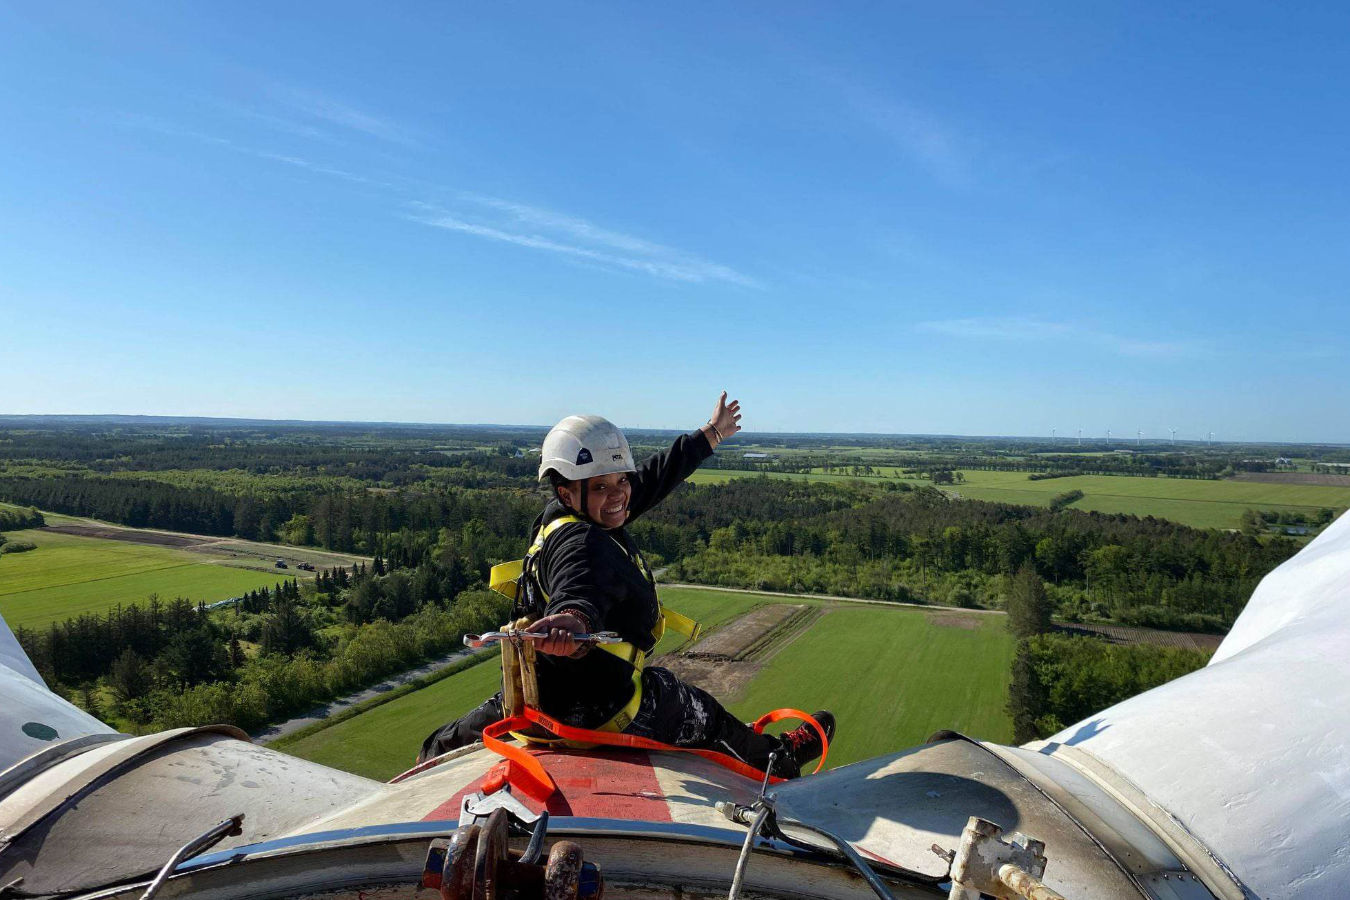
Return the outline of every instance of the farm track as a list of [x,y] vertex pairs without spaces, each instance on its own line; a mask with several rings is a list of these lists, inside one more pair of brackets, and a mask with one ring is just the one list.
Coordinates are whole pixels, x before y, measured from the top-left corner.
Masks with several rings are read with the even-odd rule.
[[[200,562],[258,571],[285,571],[288,577],[310,577],[303,570],[293,571],[298,563],[305,562],[322,567],[353,565],[360,561],[369,561],[368,557],[316,548],[263,543],[238,538],[135,528],[92,520],[63,517],[61,522],[45,526],[39,530],[57,534],[161,547],[201,556]],[[289,564],[289,569],[276,569],[275,559],[285,559]]]
[[745,651],[739,659],[764,664],[790,643],[810,629],[817,619],[826,614],[828,610],[818,607],[801,607],[798,611],[774,629],[763,636]]
[[110,527],[96,525],[45,525],[42,530],[60,534],[122,541],[177,548],[182,548],[199,545],[212,539],[182,533],[178,534],[154,531]]
[[1298,472],[1283,472],[1281,473],[1242,473],[1234,476],[1228,480],[1240,482],[1249,482],[1273,484],[1288,484],[1345,487],[1350,487],[1350,475],[1341,475]]
[[343,697],[319,704],[293,718],[283,722],[265,726],[250,736],[258,743],[270,743],[330,717],[346,709],[394,690],[411,681],[430,675],[459,661],[474,652],[466,649],[457,649],[442,656],[400,673],[388,677],[376,684]]
[[722,626],[682,654],[689,657],[716,660],[740,660],[746,658],[747,653],[767,636],[807,608],[803,605],[766,604],[758,606],[735,620]]
[[[777,598],[798,598],[837,603],[917,609],[927,611],[933,624],[962,628],[978,628],[978,617],[1007,615],[1003,610],[977,609],[854,598],[832,595],[785,593],[685,583],[664,586],[701,590],[758,595],[771,602]],[[1057,622],[1054,626],[1060,633],[1095,634],[1114,643],[1188,647],[1213,653],[1223,639],[1223,635],[1188,632],[1177,632],[1123,625]],[[807,631],[819,616],[811,619],[802,626],[801,632]],[[788,642],[778,645],[778,650],[785,646]],[[689,651],[678,655],[688,656]],[[737,623],[728,623],[728,628]]]
[[819,607],[803,605],[768,604],[754,609],[724,626],[686,651],[661,657],[655,663],[670,670],[683,679],[726,701],[741,696],[749,684],[767,663],[783,649],[808,631],[828,610]]

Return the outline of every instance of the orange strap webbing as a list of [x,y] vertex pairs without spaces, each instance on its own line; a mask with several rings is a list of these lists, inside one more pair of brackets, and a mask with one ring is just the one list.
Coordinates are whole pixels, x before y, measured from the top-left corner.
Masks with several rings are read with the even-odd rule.
[[[509,783],[538,802],[545,803],[556,790],[556,785],[540,761],[521,746],[500,740],[505,735],[537,724],[563,740],[646,750],[694,753],[744,777],[759,781],[765,779],[765,773],[727,754],[702,748],[680,747],[633,735],[584,729],[566,725],[534,708],[525,706],[522,714],[493,723],[482,731],[484,747],[503,757],[503,762],[489,772],[482,785],[483,793],[490,793]],[[811,725],[822,739],[822,751],[818,765],[812,774],[820,771],[828,753],[828,739],[823,729],[813,717],[799,710],[785,708],[772,711],[759,718],[752,727],[760,734],[766,724],[787,719],[798,719]],[[769,775],[769,783],[779,783],[786,779]]]

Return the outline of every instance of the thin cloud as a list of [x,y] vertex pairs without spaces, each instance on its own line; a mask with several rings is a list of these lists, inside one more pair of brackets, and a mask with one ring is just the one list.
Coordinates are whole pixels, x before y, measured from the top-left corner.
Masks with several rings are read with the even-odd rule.
[[916,330],[968,340],[1009,342],[1014,343],[1072,341],[1088,344],[1119,355],[1137,357],[1193,357],[1209,355],[1211,349],[1205,342],[1190,340],[1158,341],[1133,338],[1069,323],[1020,318],[974,317],[917,323]]
[[256,150],[236,145],[231,145],[240,151],[260,158],[279,162],[306,170],[359,184],[389,189],[394,189],[394,185],[387,181],[371,178],[342,169],[312,162],[304,158],[291,155]]
[[872,91],[855,86],[844,86],[844,92],[848,103],[858,118],[887,138],[908,156],[941,182],[950,187],[967,187],[971,181],[971,151],[968,143],[951,127],[937,117],[908,102],[884,97]]
[[259,124],[288,135],[330,143],[336,143],[339,139],[318,126],[235,103],[208,99],[207,101],[226,114],[236,118]]
[[315,173],[359,184],[390,189],[396,188],[390,182],[372,178],[342,169],[315,162],[299,156],[263,150],[221,136],[181,127],[146,116],[135,114],[117,114],[113,118],[118,124],[176,138],[185,138],[228,149],[241,154],[306,170]]
[[407,218],[425,225],[554,254],[609,269],[635,272],[668,280],[692,283],[720,282],[761,290],[762,283],[732,268],[665,245],[603,227],[581,218],[524,203],[483,195],[460,192],[460,207],[475,206],[479,215],[443,209],[407,197],[412,193],[439,192],[445,189],[400,177],[376,178],[326,164],[296,154],[264,150],[226,138],[135,115],[118,116],[120,123],[175,137],[201,141],[245,155],[359,185],[376,188],[414,212]]
[[269,97],[293,111],[317,120],[406,146],[414,146],[418,143],[406,129],[390,120],[356,108],[319,92],[300,88],[278,86],[269,91]]
[[467,193],[464,199],[508,214],[518,222],[541,227],[557,229],[585,241],[589,241],[631,252],[652,255],[677,255],[678,251],[643,239],[601,228],[585,220],[549,210],[495,197]]
[[[481,222],[459,213],[448,212],[422,203],[413,204],[412,220],[434,227],[586,260],[667,279],[692,283],[723,282],[751,288],[762,288],[762,284],[728,266],[702,259],[679,250],[598,226],[584,219],[513,201],[478,195],[465,195],[466,199],[480,206],[505,214],[504,221]],[[520,226],[530,226],[533,230],[525,231]]]
[[691,263],[653,258],[627,256],[563,242],[549,236],[508,231],[499,227],[466,221],[451,214],[427,212],[410,216],[412,220],[433,227],[553,253],[671,280],[694,283],[722,280],[744,286],[757,287],[757,283],[725,266],[698,261]]

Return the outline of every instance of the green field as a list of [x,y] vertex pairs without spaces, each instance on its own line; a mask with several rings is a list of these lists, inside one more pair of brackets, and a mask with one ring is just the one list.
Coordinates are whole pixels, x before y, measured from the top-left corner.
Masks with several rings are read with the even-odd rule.
[[120,604],[144,603],[152,592],[167,600],[179,597],[206,603],[228,598],[258,587],[274,585],[282,576],[198,561],[198,556],[184,551],[136,543],[60,534],[34,530],[7,533],[8,539],[38,544],[37,549],[24,553],[0,555],[0,613],[12,628],[41,626],[86,612],[100,612]]
[[964,498],[1039,505],[1047,505],[1054,496],[1073,490],[1083,490],[1085,497],[1072,505],[1075,509],[1165,518],[1195,527],[1238,528],[1243,511],[1253,509],[1313,512],[1326,507],[1341,511],[1350,506],[1350,487],[1122,476],[1078,476],[1030,481],[1025,473],[977,471],[966,471],[966,482],[949,488]]
[[838,719],[838,734],[827,764],[841,765],[921,743],[936,730],[950,729],[1003,744],[1012,741],[1012,723],[1004,709],[1014,643],[1001,616],[984,616],[973,629],[936,624],[923,609],[842,605],[830,609],[809,631],[785,647],[753,681],[742,699],[730,705],[733,712],[748,720],[781,705],[806,710],[830,708]]
[[[1310,513],[1326,507],[1341,512],[1350,507],[1350,487],[1153,477],[1088,475],[1030,481],[1026,472],[962,470],[967,481],[942,488],[963,498],[1019,504],[1046,506],[1054,496],[1073,490],[1082,490],[1085,496],[1071,507],[1082,510],[1158,517],[1199,528],[1238,528],[1243,511],[1253,509]],[[809,474],[773,474],[769,477],[828,482],[879,483],[880,477],[862,478],[816,472]],[[738,477],[758,477],[759,473],[730,470],[697,471],[689,480],[698,483],[722,483]],[[923,486],[930,482],[900,477],[898,468],[880,467],[887,477]]]
[[[832,708],[839,718],[839,734],[828,765],[839,765],[919,743],[939,728],[953,728],[978,737],[1005,742],[1011,739],[1011,724],[1004,710],[1013,643],[1000,617],[987,617],[976,630],[935,624],[926,611],[912,608],[822,603],[830,611],[771,660],[729,708],[747,720],[777,707]],[[285,752],[385,781],[411,765],[421,741],[429,732],[474,707],[499,687],[499,666],[489,661],[283,747]],[[668,605],[713,626],[764,602],[782,602],[781,598],[689,588],[666,588],[661,594]]]

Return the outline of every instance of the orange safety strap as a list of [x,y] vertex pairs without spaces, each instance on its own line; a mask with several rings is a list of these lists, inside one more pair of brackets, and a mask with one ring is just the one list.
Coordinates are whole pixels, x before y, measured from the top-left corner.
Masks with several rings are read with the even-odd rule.
[[[528,705],[521,714],[489,725],[482,733],[484,746],[505,759],[491,770],[482,783],[483,793],[490,793],[509,783],[540,803],[545,803],[556,790],[556,785],[538,759],[520,746],[503,742],[500,738],[507,733],[538,725],[564,740],[645,750],[683,752],[700,756],[742,776],[758,781],[765,779],[765,773],[730,755],[702,748],[680,747],[633,735],[579,728],[567,725]],[[785,719],[798,719],[810,724],[822,739],[822,754],[813,775],[821,770],[828,752],[828,739],[823,729],[813,717],[796,709],[778,709],[765,714],[753,726],[757,733],[762,733],[764,725]],[[786,779],[769,775],[769,783],[780,783]]]
[[811,726],[820,738],[822,743],[822,751],[816,767],[811,774],[815,774],[821,771],[828,755],[829,747],[829,739],[823,728],[814,717],[802,711],[791,708],[781,708],[764,714],[752,726],[756,733],[762,733],[765,725],[787,719],[794,719],[802,721]]

